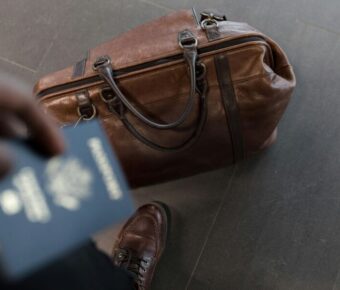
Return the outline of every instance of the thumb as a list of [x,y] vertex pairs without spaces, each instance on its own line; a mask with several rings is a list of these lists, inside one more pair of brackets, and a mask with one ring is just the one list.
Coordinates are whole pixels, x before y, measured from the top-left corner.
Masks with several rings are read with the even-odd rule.
[[1,144],[0,147],[0,179],[5,177],[10,171],[12,168],[12,160],[11,155],[12,157],[10,150],[5,146]]

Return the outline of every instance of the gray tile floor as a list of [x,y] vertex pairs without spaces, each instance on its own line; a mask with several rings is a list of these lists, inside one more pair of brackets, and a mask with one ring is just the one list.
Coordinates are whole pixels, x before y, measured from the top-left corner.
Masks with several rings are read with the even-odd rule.
[[[262,155],[238,165],[221,170],[182,180],[137,190],[134,194],[139,204],[155,199],[164,201],[172,207],[174,219],[168,248],[158,269],[153,286],[155,290],[175,290],[182,289],[203,290],[304,289],[333,290],[340,289],[340,101],[340,0],[213,0],[209,1],[197,0],[102,0],[98,1],[80,0],[47,1],[41,0],[0,0],[0,70],[17,76],[31,84],[44,74],[64,67],[80,59],[87,49],[134,26],[179,8],[191,7],[224,9],[231,20],[248,22],[277,40],[287,52],[295,68],[298,85],[291,103],[281,123],[278,143]],[[108,250],[117,230],[112,229],[99,236],[99,245]]]

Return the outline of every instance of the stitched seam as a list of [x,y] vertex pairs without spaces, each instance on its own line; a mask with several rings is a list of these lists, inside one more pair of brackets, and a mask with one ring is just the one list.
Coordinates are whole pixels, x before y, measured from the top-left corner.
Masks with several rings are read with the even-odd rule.
[[[246,82],[246,81],[258,78],[266,77],[274,73],[275,75],[275,72],[269,72],[265,74],[260,74],[254,75],[250,77],[246,77],[232,82],[233,84],[236,83]],[[74,96],[75,93],[74,92],[72,93],[68,93],[64,95],[57,95],[45,98],[43,98],[39,101],[42,103],[55,100],[56,99],[61,98],[71,98],[69,97]],[[142,105],[146,105],[156,103],[160,101],[165,100],[172,98],[176,98],[172,96],[171,97],[163,98],[159,100],[156,100],[152,102],[145,103]],[[218,87],[218,84],[214,84],[214,85],[209,86],[209,88],[214,88]],[[101,88],[101,84],[99,84],[98,83],[97,88]],[[182,94],[184,95],[188,93],[189,92],[186,92]],[[97,89],[95,88],[90,89],[92,90]],[[81,89],[85,89],[87,88],[83,88]]]
[[[261,45],[266,46],[265,43],[261,42],[251,42],[249,43],[245,43],[241,48],[237,47],[232,47],[217,51],[219,52],[217,53],[232,53],[234,49],[238,51],[242,50],[245,46],[256,45]],[[160,65],[160,69],[172,67],[180,65],[184,62],[184,58],[183,60],[179,60],[174,63],[172,63]],[[141,71],[131,72],[135,75],[131,76],[135,79],[138,79],[145,76],[143,75],[145,74],[144,70],[139,70]],[[76,78],[71,81],[76,81],[80,79],[83,79],[90,78],[98,75],[94,74],[91,74],[84,77]],[[76,89],[74,89],[74,91],[78,91],[80,89],[85,89],[94,86],[94,84],[90,84],[92,85],[85,85]],[[138,63],[134,63],[132,64],[128,63],[124,68],[127,67],[132,66],[136,64],[140,64],[139,61]],[[47,95],[40,99],[50,99],[49,95]],[[58,92],[57,95],[51,96],[52,97],[56,96],[60,96],[63,92]],[[156,58],[151,58],[153,59],[145,59],[144,63],[145,62],[155,59]],[[124,77],[128,77],[130,73],[128,75],[119,77],[119,78],[123,79]],[[72,91],[67,92],[66,90],[65,94],[72,94]],[[202,58],[207,57],[211,54],[209,54],[205,56],[203,54]],[[96,85],[102,84],[106,83],[103,81]],[[67,83],[69,82],[67,82],[59,84],[62,85]],[[170,56],[172,55],[166,54],[164,56]],[[160,58],[164,58],[160,56],[156,59]],[[88,64],[91,61],[87,61]],[[86,67],[87,69],[87,64]]]
[[[174,51],[173,49],[172,53],[167,52],[167,53],[157,56],[157,59],[155,56],[143,59],[143,62],[138,61],[127,63],[126,62],[127,65],[121,68],[123,68],[140,64],[144,62],[146,62],[159,59],[160,58],[166,57],[178,54],[181,53],[180,49],[178,53],[178,50]],[[251,41],[253,42],[245,43],[241,44],[241,50],[244,46],[253,45],[266,45],[266,42],[262,41]],[[221,53],[235,50],[239,49],[239,45],[234,46],[226,48],[222,50],[218,50],[219,54],[221,51]],[[85,73],[87,70],[88,64],[93,62],[92,61],[92,53],[94,49],[92,49],[88,51],[88,59],[85,69]],[[264,35],[260,33],[256,33],[250,34],[250,33],[246,35],[253,36],[262,36]],[[220,39],[222,40],[217,42],[219,43],[225,41],[230,41],[238,38],[231,38],[229,39]],[[96,74],[90,74],[83,77],[86,78],[90,78],[96,76]],[[209,46],[209,42],[207,42],[201,47],[204,47]],[[60,85],[68,83],[70,81],[65,82],[57,85]],[[201,32],[196,29],[196,31],[198,34]],[[75,77],[74,81],[75,81],[79,80]],[[209,52],[206,56],[210,56]],[[205,33],[203,35],[206,37]],[[205,55],[201,56],[205,57]],[[82,77],[78,78],[82,79]],[[50,86],[48,87],[52,87],[54,86]]]
[[[250,80],[259,79],[265,77],[267,77],[273,74],[275,74],[274,72],[270,72],[270,73],[255,75],[253,77],[249,77],[235,81],[234,81],[230,84],[235,85],[240,84],[246,82]],[[69,98],[75,94],[68,94],[66,95],[61,97],[59,96],[55,96],[41,100],[40,103],[44,104],[46,106],[48,105],[43,103],[49,103],[47,102],[52,101],[59,98]],[[182,96],[178,97],[176,97],[170,96],[172,97],[165,98],[151,102],[147,103],[144,103],[143,106],[145,106],[163,101],[163,100],[174,99],[182,98]],[[116,116],[114,113],[108,112],[106,114],[102,113],[102,115],[100,116],[102,120],[106,120]],[[218,83],[215,85],[209,86],[209,88],[214,89],[219,87]],[[280,70],[284,68],[283,66]],[[94,101],[93,99],[90,100]]]
[[[139,61],[131,62],[124,63],[124,67],[121,68],[124,68],[136,65],[141,64],[145,62],[156,60],[160,58],[169,57],[182,53],[182,50],[178,49],[176,50],[171,50],[167,51],[163,54],[146,58],[143,58],[142,63],[139,59]],[[264,41],[252,41],[248,43],[244,43],[241,45],[265,45]],[[225,48],[220,52],[225,52],[239,49],[239,48],[236,44],[235,46]],[[224,41],[231,41],[238,38],[231,38],[229,39],[219,39],[221,40],[217,42],[220,43]],[[249,34],[249,36],[262,36],[264,35],[260,33],[257,33],[253,34]],[[207,42],[200,48],[207,47],[211,44]],[[197,34],[201,33],[197,29],[195,30],[196,34]],[[90,77],[95,75],[90,75],[86,77]],[[243,47],[245,46],[241,46],[241,50]]]
[[[173,49],[172,53],[167,52],[163,54],[156,57],[155,56],[143,59],[143,62],[138,61],[127,63],[125,63],[123,68],[136,65],[141,64],[145,62],[151,61],[159,59],[166,57],[170,57],[174,55],[181,54],[183,50],[178,50],[174,51]],[[243,49],[247,46],[258,45],[264,45],[266,44],[262,41],[252,41],[248,43],[244,43],[240,44],[242,46],[237,45],[229,47],[224,48],[219,50],[221,53],[226,52],[232,52],[233,50],[237,51]],[[209,56],[212,52],[204,54],[199,56],[204,57]],[[231,41],[238,38],[229,38],[231,39],[226,39],[225,41]],[[208,47],[210,43],[208,42],[201,48],[206,47]],[[263,35],[259,34],[260,35],[262,36]],[[258,35],[254,35],[257,36],[259,36]],[[223,41],[219,41],[222,42],[224,42]],[[180,61],[182,60],[177,60]]]

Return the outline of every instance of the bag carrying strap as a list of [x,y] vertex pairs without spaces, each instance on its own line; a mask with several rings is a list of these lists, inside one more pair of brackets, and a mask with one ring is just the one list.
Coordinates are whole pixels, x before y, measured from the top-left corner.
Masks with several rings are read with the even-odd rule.
[[189,148],[198,140],[203,130],[207,117],[207,105],[206,98],[207,86],[206,82],[201,82],[199,85],[199,89],[196,90],[199,95],[199,114],[194,131],[191,134],[185,141],[178,145],[170,147],[164,146],[156,143],[152,141],[140,133],[131,123],[128,119],[125,114],[126,110],[123,103],[116,97],[114,97],[110,100],[106,102],[108,106],[110,111],[118,115],[119,118],[130,133],[141,142],[149,147],[159,151],[166,152],[179,152]]
[[[203,129],[207,114],[206,96],[207,88],[207,83],[205,79],[206,72],[204,64],[198,62],[197,44],[197,40],[189,30],[184,30],[178,34],[179,45],[183,50],[184,59],[189,67],[191,87],[189,97],[183,112],[176,121],[168,123],[161,123],[154,121],[134,107],[121,91],[114,79],[112,70],[111,59],[107,56],[102,56],[97,59],[92,68],[106,81],[113,93],[106,94],[106,98],[102,96],[103,100],[107,103],[109,110],[117,114],[124,125],[133,136],[146,145],[154,149],[161,151],[178,151],[186,149],[195,143],[199,137]],[[130,111],[138,120],[151,127],[163,130],[177,128],[188,118],[193,109],[196,94],[199,94],[199,116],[198,116],[195,129],[188,139],[179,145],[171,147],[162,146],[152,141],[144,136],[130,123],[125,114],[126,110]]]

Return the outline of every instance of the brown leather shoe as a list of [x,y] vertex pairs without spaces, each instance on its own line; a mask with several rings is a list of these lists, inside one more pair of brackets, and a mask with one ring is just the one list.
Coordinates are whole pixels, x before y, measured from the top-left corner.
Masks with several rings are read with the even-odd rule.
[[133,216],[129,219],[120,232],[113,250],[113,263],[118,267],[126,269],[133,275],[136,285],[136,289],[141,290],[149,289],[155,270],[157,264],[164,250],[166,242],[169,211],[165,205],[157,202],[154,202],[140,207]]

